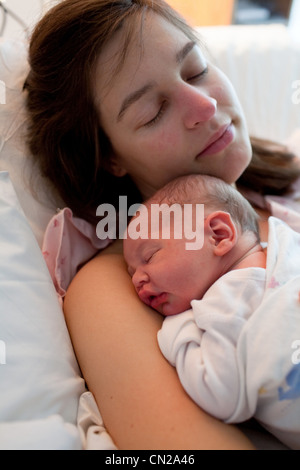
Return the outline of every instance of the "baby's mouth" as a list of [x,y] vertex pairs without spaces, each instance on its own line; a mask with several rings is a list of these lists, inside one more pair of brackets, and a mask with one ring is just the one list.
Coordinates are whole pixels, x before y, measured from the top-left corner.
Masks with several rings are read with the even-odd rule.
[[168,293],[166,292],[156,292],[153,290],[148,290],[146,286],[145,286],[138,290],[138,294],[141,301],[152,308],[159,311],[161,310],[161,305],[167,302],[168,297]]
[[165,292],[162,293],[158,295],[151,295],[149,298],[149,304],[153,309],[158,310],[159,308],[162,304],[167,302],[168,294]]

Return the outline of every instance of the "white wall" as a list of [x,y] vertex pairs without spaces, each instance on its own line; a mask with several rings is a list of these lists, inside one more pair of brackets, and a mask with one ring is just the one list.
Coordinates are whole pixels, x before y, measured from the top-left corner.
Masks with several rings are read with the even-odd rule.
[[[48,8],[59,2],[56,0],[7,0],[1,2],[5,8],[20,18],[21,22],[25,24],[29,34],[36,22]],[[24,31],[24,25],[15,20],[12,15],[8,14],[6,17],[6,22],[3,37],[8,38],[22,38],[26,37],[26,33]],[[0,7],[0,28],[3,20],[3,11]]]

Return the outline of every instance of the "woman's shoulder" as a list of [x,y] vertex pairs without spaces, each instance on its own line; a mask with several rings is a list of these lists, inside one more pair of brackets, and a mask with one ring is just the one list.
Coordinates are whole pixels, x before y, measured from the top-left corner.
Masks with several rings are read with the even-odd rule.
[[97,256],[99,256],[107,254],[117,254],[122,255],[123,253],[123,241],[119,239],[115,240],[111,243],[98,254]]

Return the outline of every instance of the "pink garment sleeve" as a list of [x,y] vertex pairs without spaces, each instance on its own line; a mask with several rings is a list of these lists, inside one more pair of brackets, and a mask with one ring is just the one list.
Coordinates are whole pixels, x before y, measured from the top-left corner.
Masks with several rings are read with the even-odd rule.
[[51,219],[46,229],[43,241],[42,251],[60,301],[61,302],[71,281],[81,266],[90,259],[100,250],[104,249],[112,240],[100,240],[96,234],[96,227],[84,220],[73,216],[72,212],[68,207],[62,210]]
[[268,210],[273,216],[287,223],[294,231],[300,232],[300,178],[293,184],[291,193],[287,196],[281,196],[269,195],[263,196],[247,188],[243,188],[242,193],[245,198],[251,203],[262,209]]
[[[289,194],[282,196],[268,195],[264,196],[248,188],[244,188],[240,191],[248,200],[251,203],[262,209],[268,210],[272,215],[287,223],[295,231],[300,232],[300,177],[291,186],[291,190]],[[295,154],[300,166],[300,129],[297,129],[286,143],[287,147]]]

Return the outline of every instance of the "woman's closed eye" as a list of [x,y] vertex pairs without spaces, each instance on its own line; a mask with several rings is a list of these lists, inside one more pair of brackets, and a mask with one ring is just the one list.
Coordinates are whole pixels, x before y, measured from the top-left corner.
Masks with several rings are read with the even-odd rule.
[[192,82],[197,81],[201,79],[207,74],[209,70],[208,66],[206,66],[206,68],[199,73],[196,74],[189,77],[186,81],[188,82]]
[[[164,114],[167,108],[168,104],[167,100],[164,100],[161,104],[158,110],[158,111],[154,117],[144,124],[144,127],[150,127],[158,123]],[[201,81],[200,80],[208,73],[209,70],[207,65],[206,68],[199,73],[198,73],[187,78],[186,80],[188,83]]]
[[144,127],[149,127],[157,123],[163,115],[165,110],[167,106],[167,102],[165,101],[163,101],[156,115],[150,120],[146,123],[145,122]]

